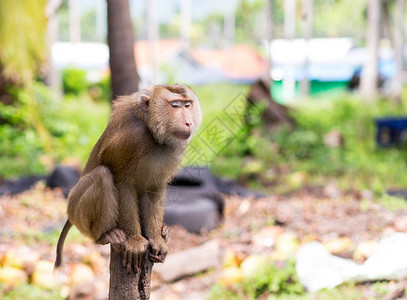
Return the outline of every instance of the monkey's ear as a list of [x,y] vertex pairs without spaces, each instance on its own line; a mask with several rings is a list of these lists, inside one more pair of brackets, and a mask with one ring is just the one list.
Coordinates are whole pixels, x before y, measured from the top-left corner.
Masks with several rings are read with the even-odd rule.
[[146,112],[148,111],[150,102],[150,98],[149,96],[145,94],[141,94],[139,98],[139,105],[142,110]]

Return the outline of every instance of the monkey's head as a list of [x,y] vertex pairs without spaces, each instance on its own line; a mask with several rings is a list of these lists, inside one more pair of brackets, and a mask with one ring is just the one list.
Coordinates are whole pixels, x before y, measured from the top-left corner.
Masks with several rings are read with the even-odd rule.
[[184,145],[188,144],[192,137],[199,127],[202,121],[202,115],[199,101],[192,89],[184,85],[178,84],[173,85],[157,85],[144,90],[138,93],[138,107],[141,114],[149,129],[156,141],[160,144],[164,144],[174,146]]

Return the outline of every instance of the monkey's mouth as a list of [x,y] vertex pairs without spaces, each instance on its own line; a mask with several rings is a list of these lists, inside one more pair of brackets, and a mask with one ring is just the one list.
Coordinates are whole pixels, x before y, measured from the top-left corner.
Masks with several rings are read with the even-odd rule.
[[176,131],[172,134],[177,138],[185,140],[187,139],[191,136],[191,132],[183,131]]

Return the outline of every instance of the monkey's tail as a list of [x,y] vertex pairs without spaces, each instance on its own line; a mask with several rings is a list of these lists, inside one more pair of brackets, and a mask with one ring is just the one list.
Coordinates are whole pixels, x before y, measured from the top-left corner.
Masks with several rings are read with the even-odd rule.
[[62,265],[63,249],[64,243],[67,235],[69,231],[72,226],[72,223],[68,220],[67,220],[63,228],[57,244],[56,254],[56,258],[54,266],[54,272],[58,270],[61,266]]

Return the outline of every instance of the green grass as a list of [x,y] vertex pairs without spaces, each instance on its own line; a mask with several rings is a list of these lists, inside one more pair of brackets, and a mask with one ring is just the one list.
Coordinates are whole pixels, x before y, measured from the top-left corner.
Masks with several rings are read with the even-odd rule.
[[[39,244],[37,243],[45,244],[49,244],[47,245],[54,247],[57,243],[62,229],[58,229],[54,229],[50,231],[45,232],[37,229],[30,229],[25,231],[24,233],[13,235],[14,238],[21,243],[25,244],[29,246],[34,246]],[[77,227],[72,227],[67,238],[66,243],[83,243],[87,238],[80,233],[76,228]]]
[[63,299],[60,294],[60,289],[53,289],[51,290],[45,289],[37,285],[27,284],[22,284],[17,286],[9,291],[5,292],[5,288],[0,283],[0,298],[3,300],[19,300],[23,299],[36,300],[56,300]]

